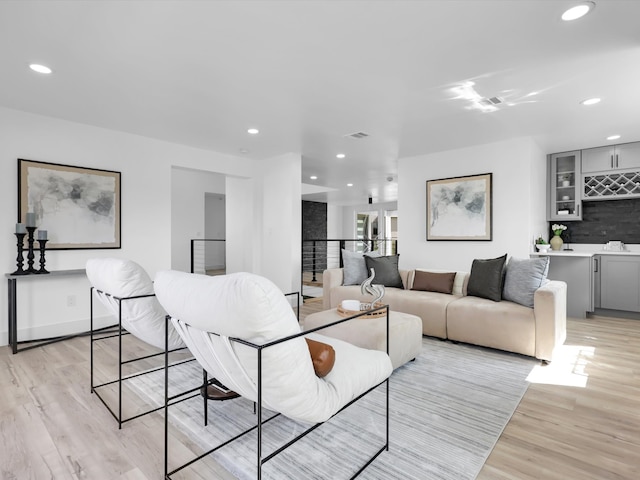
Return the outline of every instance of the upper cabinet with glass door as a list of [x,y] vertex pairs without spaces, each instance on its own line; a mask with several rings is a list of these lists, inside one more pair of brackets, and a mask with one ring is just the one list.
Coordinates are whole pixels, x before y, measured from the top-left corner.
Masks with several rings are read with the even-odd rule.
[[581,151],[575,151],[564,153],[554,154],[549,157],[549,179],[548,183],[549,187],[549,191],[548,220],[552,221],[557,220],[563,221],[582,220],[580,187],[581,179],[580,164],[581,166]]

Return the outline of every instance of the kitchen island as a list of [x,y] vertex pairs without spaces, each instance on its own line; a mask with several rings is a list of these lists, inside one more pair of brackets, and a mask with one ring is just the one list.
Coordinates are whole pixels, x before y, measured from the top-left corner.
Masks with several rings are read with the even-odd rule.
[[574,250],[564,250],[532,253],[531,257],[550,256],[548,279],[567,282],[567,316],[584,318],[598,309],[604,309],[625,312],[640,312],[640,245],[626,246],[627,250],[621,251],[603,250],[602,245],[571,245]]

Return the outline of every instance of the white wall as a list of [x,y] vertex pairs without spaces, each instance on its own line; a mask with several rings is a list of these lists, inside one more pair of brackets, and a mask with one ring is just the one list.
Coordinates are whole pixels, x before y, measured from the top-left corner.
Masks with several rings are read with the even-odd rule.
[[225,183],[224,175],[214,173],[176,167],[172,167],[171,172],[171,247],[172,251],[171,258],[171,268],[178,271],[190,272],[190,260],[191,238],[205,238],[205,199],[206,193],[224,193]]
[[343,213],[344,207],[336,205],[331,205],[327,204],[327,239],[336,239],[345,238],[343,235]]
[[272,280],[286,293],[301,290],[301,201],[301,154],[285,154],[268,160],[265,164],[262,205],[263,220],[262,231],[263,252],[261,273]]
[[[172,166],[214,172],[248,178],[256,175],[255,161],[133,135],[26,113],[0,107],[0,218],[5,234],[0,235],[0,263],[6,273],[16,269],[16,249],[14,231],[17,215],[17,158],[120,171],[122,175],[122,248],[113,250],[88,250],[48,251],[47,256],[47,267],[52,270],[84,268],[87,259],[93,257],[114,256],[133,259],[142,265],[153,277],[158,270],[170,268],[172,254],[171,201]],[[87,329],[89,312],[89,286],[86,278],[80,276],[72,278],[18,280],[18,337],[59,335]],[[7,312],[7,297],[4,293],[0,298],[0,344],[6,344]],[[68,296],[76,296],[76,306],[67,306]]]
[[[257,233],[261,231],[262,219],[256,212],[260,211],[256,204],[262,196],[261,184],[253,179],[227,176],[226,181],[226,269],[227,273],[232,273],[245,271],[250,272],[257,272],[259,268],[260,249],[252,239],[258,237]],[[252,219],[248,223],[246,219]]]
[[548,239],[549,233],[549,225],[547,219],[547,155],[535,142],[531,142],[531,157],[528,186],[529,185],[528,197],[533,200],[529,202],[529,236],[532,253],[535,250],[534,242],[537,237],[542,236]]
[[[398,228],[400,259],[400,268],[433,268],[469,271],[474,258],[493,258],[507,253],[511,256],[526,258],[532,250],[532,236],[537,230],[545,229],[546,196],[545,187],[545,155],[531,138],[520,138],[507,141],[401,159],[398,166]],[[493,173],[493,241],[426,241],[426,181],[437,179],[478,174]]]

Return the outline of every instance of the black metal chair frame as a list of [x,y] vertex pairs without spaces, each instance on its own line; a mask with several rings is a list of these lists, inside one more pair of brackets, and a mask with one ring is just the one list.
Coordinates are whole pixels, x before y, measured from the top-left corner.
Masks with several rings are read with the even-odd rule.
[[[118,423],[119,430],[124,423],[165,408],[164,404],[128,418],[122,419],[122,388],[123,382],[146,374],[162,370],[172,366],[195,361],[194,357],[174,362],[167,366],[168,354],[182,350],[186,350],[186,346],[168,351],[147,355],[126,360],[122,360],[122,337],[131,333],[122,328],[122,302],[126,301],[156,296],[154,294],[150,294],[127,297],[118,297],[91,286],[90,291],[90,351],[90,361],[91,393],[95,393],[100,400]],[[118,337],[118,378],[98,385],[94,385],[94,343],[103,340]],[[118,305],[118,323],[98,329],[94,329],[94,290],[117,301]],[[141,372],[123,376],[122,371],[123,365],[129,364],[151,358],[157,357],[165,355],[165,365]],[[118,405],[116,413],[101,395],[98,389],[118,382]],[[209,382],[205,373],[203,383],[199,388],[205,388]],[[168,332],[165,330],[165,348],[168,348]],[[181,399],[181,401],[198,396],[195,394],[189,397]],[[205,426],[206,422],[206,395],[205,397]]]
[[[257,350],[257,365],[258,369],[257,388],[257,416],[256,425],[231,438],[180,466],[168,472],[168,407],[178,403],[177,398],[191,392],[189,391],[169,397],[168,392],[168,353],[165,353],[165,429],[164,476],[165,480],[171,480],[171,476],[232,442],[257,429],[257,480],[262,480],[262,465],[326,422],[320,422],[312,426],[267,456],[263,458],[262,453],[262,429],[265,424],[282,414],[278,413],[262,421],[262,351],[265,349],[308,334],[358,318],[368,314],[384,310],[386,315],[386,353],[389,354],[389,308],[387,304],[381,307],[359,313],[355,315],[293,335],[260,345],[237,338],[229,338],[230,341],[242,344]],[[354,479],[361,473],[384,451],[389,451],[389,378],[369,389],[348,403],[332,416],[328,421],[353,404],[383,384],[386,384],[386,405],[385,410],[386,432],[385,444],[369,458],[363,466],[350,478]],[[167,314],[166,321],[167,328],[171,318]],[[219,336],[215,331],[208,333]]]

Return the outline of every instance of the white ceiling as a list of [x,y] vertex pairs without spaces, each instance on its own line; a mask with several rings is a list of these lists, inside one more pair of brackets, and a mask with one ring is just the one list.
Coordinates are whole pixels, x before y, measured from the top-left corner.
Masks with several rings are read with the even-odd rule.
[[[343,204],[365,203],[371,194],[375,202],[396,200],[397,159],[522,136],[533,136],[548,153],[607,144],[607,135],[622,134],[619,142],[640,140],[640,0],[598,0],[594,12],[570,24],[559,19],[562,12],[575,2],[562,0],[298,1],[5,1],[0,2],[0,105],[21,110],[261,160],[286,152],[302,152],[303,182],[331,192],[305,195],[307,199]],[[490,114],[468,109],[470,102],[454,98],[451,88],[471,81],[481,97],[501,96],[506,103]],[[33,74],[26,66],[34,61],[54,68],[53,76]],[[580,100],[596,96],[604,99],[592,108],[579,105]],[[371,135],[358,141],[343,136],[362,131]],[[253,125],[261,130],[256,137],[245,133]],[[347,159],[336,159],[337,152],[346,153]]]

